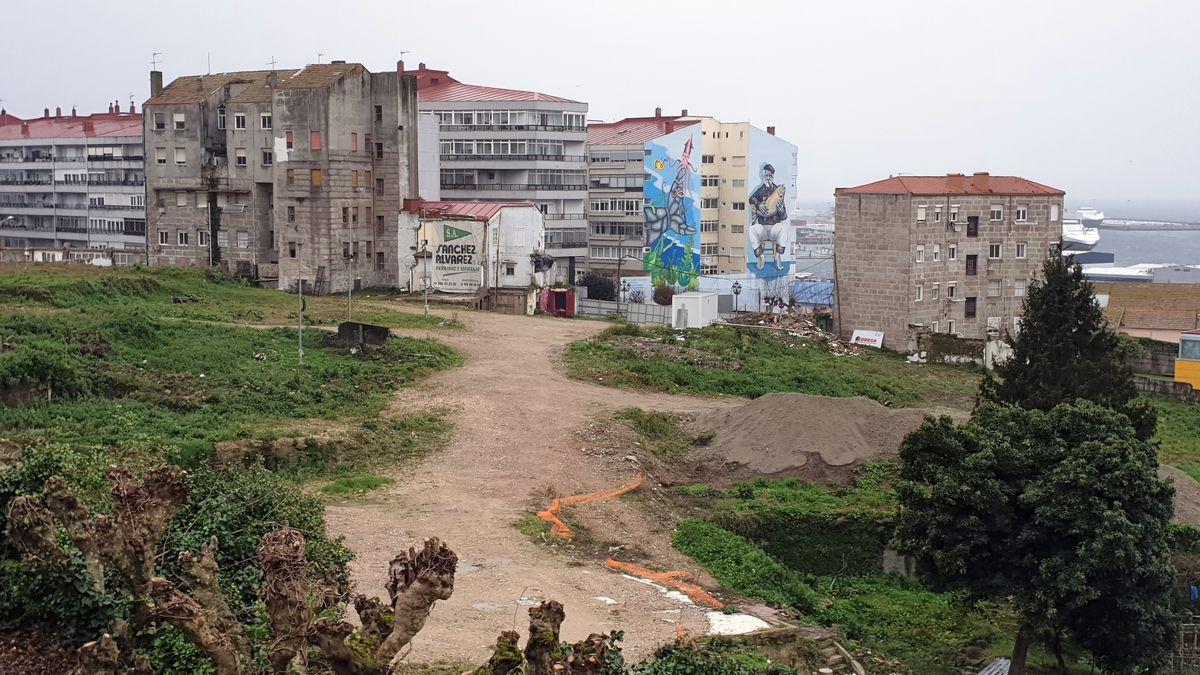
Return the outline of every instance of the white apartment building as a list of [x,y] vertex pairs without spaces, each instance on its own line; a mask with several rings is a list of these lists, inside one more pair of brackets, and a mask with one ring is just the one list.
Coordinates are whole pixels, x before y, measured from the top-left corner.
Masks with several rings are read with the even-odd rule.
[[73,110],[65,116],[58,107],[52,115],[48,107],[40,118],[22,120],[0,109],[0,239],[6,247],[21,248],[123,249],[141,254],[145,249],[146,223],[143,160],[142,116],[134,112],[122,113],[114,103],[107,112],[80,116]]
[[[464,84],[454,79],[444,70],[432,70],[422,64],[403,73],[417,77],[419,112],[435,114],[439,120],[440,196],[441,200],[500,201],[526,201],[534,203],[544,215],[547,253],[557,258],[562,269],[569,269],[573,260],[579,270],[583,268],[587,252],[587,170],[585,118],[588,104],[537,92]],[[420,146],[434,141],[422,134]]]

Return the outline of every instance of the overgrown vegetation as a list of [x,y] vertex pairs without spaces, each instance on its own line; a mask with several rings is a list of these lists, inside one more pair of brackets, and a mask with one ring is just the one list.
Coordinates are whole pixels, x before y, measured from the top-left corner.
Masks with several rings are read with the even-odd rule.
[[368,474],[353,474],[340,477],[320,489],[324,494],[344,497],[349,496],[361,496],[379,487],[394,483],[394,479]]
[[1178,467],[1200,481],[1200,405],[1156,397],[1154,401],[1157,411],[1157,430],[1156,439],[1160,442],[1158,454],[1160,462]]
[[[684,331],[623,325],[608,329],[592,340],[572,343],[565,356],[570,376],[618,387],[644,388],[665,392],[756,397],[773,392],[794,392],[832,396],[863,396],[892,405],[909,406],[938,403],[969,407],[978,383],[978,375],[965,368],[935,365],[914,366],[895,354],[880,352],[850,357],[838,356],[821,347],[801,345],[799,340],[778,332],[726,326]],[[663,344],[668,353],[644,356],[630,344],[630,338]],[[670,350],[693,350],[711,356],[700,363],[683,355],[677,359],[669,358]]]
[[644,411],[639,408],[628,408],[617,412],[613,417],[626,424],[642,438],[646,446],[655,456],[668,461],[679,459],[686,455],[692,447],[709,443],[712,438],[711,432],[694,437],[684,429],[681,418],[675,414],[657,411]]

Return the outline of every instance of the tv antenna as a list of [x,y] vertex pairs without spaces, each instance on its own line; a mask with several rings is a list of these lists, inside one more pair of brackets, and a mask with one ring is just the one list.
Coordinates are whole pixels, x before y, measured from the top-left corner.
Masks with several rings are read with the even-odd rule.
[[317,56],[317,60],[318,64],[322,63],[323,53],[324,52],[318,52]]
[[158,70],[159,61],[158,57],[163,54],[160,52],[152,52],[152,59],[151,64],[153,70]]
[[270,62],[269,60],[268,65],[270,65],[271,69],[271,70],[275,70],[277,62],[274,56],[272,56]]

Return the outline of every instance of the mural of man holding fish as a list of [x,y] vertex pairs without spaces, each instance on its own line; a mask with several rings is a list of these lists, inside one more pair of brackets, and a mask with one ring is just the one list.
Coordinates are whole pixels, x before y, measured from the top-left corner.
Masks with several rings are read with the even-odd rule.
[[751,127],[749,172],[757,168],[759,184],[749,192],[747,202],[747,272],[764,279],[789,275],[795,262],[791,246],[791,224],[789,219],[788,202],[795,199],[796,150],[794,146],[773,135]]

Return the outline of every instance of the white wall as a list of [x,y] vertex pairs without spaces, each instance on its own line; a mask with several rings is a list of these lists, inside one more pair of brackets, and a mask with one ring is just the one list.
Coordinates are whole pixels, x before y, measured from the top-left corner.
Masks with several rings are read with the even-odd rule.
[[427,201],[440,201],[440,153],[439,149],[440,133],[440,127],[436,116],[431,113],[422,113],[417,116],[418,156],[418,190],[420,198]]
[[[506,207],[490,220],[488,226],[489,262],[487,272],[487,282],[490,287],[526,288],[533,282],[534,269],[531,257],[533,251],[545,251],[545,228],[543,215],[533,205]],[[506,275],[506,265],[510,261],[514,267],[514,275]]]

